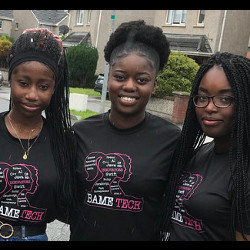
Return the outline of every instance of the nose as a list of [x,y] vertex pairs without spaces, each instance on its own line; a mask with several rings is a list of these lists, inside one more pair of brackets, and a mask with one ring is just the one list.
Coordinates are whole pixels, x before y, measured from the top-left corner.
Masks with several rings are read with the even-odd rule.
[[34,101],[38,100],[38,92],[36,86],[32,85],[27,89],[26,95],[26,99],[28,99],[30,101]]
[[217,107],[214,105],[213,100],[214,99],[210,98],[208,100],[208,104],[205,108],[206,111],[209,112],[213,112],[217,111]]
[[127,81],[124,82],[123,89],[127,91],[132,92],[136,90],[136,82],[133,80],[135,79],[129,78],[128,77]]

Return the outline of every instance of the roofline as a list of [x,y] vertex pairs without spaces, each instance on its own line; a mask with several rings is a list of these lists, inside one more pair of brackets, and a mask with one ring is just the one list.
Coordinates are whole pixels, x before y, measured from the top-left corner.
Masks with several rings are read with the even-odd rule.
[[64,18],[63,18],[57,23],[56,24],[47,22],[39,22],[39,21],[36,16],[31,9],[31,13],[32,12],[34,16],[37,21],[38,24],[44,25],[57,26],[65,19],[69,16],[69,13],[64,12],[66,13],[66,14]]
[[192,51],[188,51],[174,50],[170,50],[174,52],[179,52],[185,54],[194,56],[198,56],[209,57],[213,55],[215,53],[204,52],[196,51],[198,52]]
[[55,25],[58,25],[63,21],[69,16],[69,13],[64,12],[66,13],[65,17],[60,20],[62,21],[60,21]]
[[31,11],[36,20],[38,24],[40,24],[39,21],[33,11],[32,9]]
[[1,19],[12,21],[14,20],[14,18],[4,17],[5,16],[0,16],[0,20]]

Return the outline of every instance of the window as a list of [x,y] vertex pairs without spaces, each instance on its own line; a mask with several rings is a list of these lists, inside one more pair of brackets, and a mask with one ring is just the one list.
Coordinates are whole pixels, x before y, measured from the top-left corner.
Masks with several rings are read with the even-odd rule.
[[87,23],[89,26],[91,19],[91,14],[92,10],[88,10],[87,19]]
[[205,14],[205,10],[199,10],[197,22],[197,25],[203,25],[204,23]]
[[84,10],[78,10],[77,13],[77,25],[83,25],[84,14]]
[[3,23],[1,19],[0,22],[0,29],[2,29]]
[[186,18],[187,10],[168,10],[166,22],[168,24],[185,24]]

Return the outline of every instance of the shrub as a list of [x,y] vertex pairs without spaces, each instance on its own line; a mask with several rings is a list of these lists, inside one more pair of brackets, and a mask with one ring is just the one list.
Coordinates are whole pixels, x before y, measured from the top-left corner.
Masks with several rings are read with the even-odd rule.
[[179,52],[171,52],[169,59],[163,70],[159,73],[158,78],[158,82],[156,90],[153,96],[156,97],[161,98],[166,96],[173,95],[173,91],[181,91],[190,92],[191,88],[192,82],[200,66],[192,59],[187,56],[182,54]]
[[67,49],[66,55],[68,63],[69,73],[69,78],[70,86],[72,87],[89,88],[94,88],[95,74],[98,58],[98,52],[96,48],[93,48],[85,44],[80,44],[82,45],[73,46]]
[[0,38],[0,67],[7,68],[7,58],[9,50],[12,44],[12,43],[7,37],[2,35]]

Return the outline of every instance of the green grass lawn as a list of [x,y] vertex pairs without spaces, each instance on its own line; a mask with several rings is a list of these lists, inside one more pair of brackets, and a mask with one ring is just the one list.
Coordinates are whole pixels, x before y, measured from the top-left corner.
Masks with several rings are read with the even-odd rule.
[[75,93],[84,94],[92,96],[100,96],[102,95],[98,92],[94,91],[94,89],[80,88],[70,87],[70,93]]
[[[92,96],[101,96],[99,92],[94,91],[93,89],[89,89],[77,88],[70,87],[70,93],[75,93],[84,94]],[[98,112],[94,112],[90,110],[87,110],[83,112],[74,110],[70,110],[71,113],[73,114],[82,117],[78,120],[81,120],[93,115],[98,114]]]
[[90,110],[82,111],[71,110],[69,111],[73,114],[82,117],[78,120],[81,120],[94,115],[98,114],[98,112],[95,112]]

